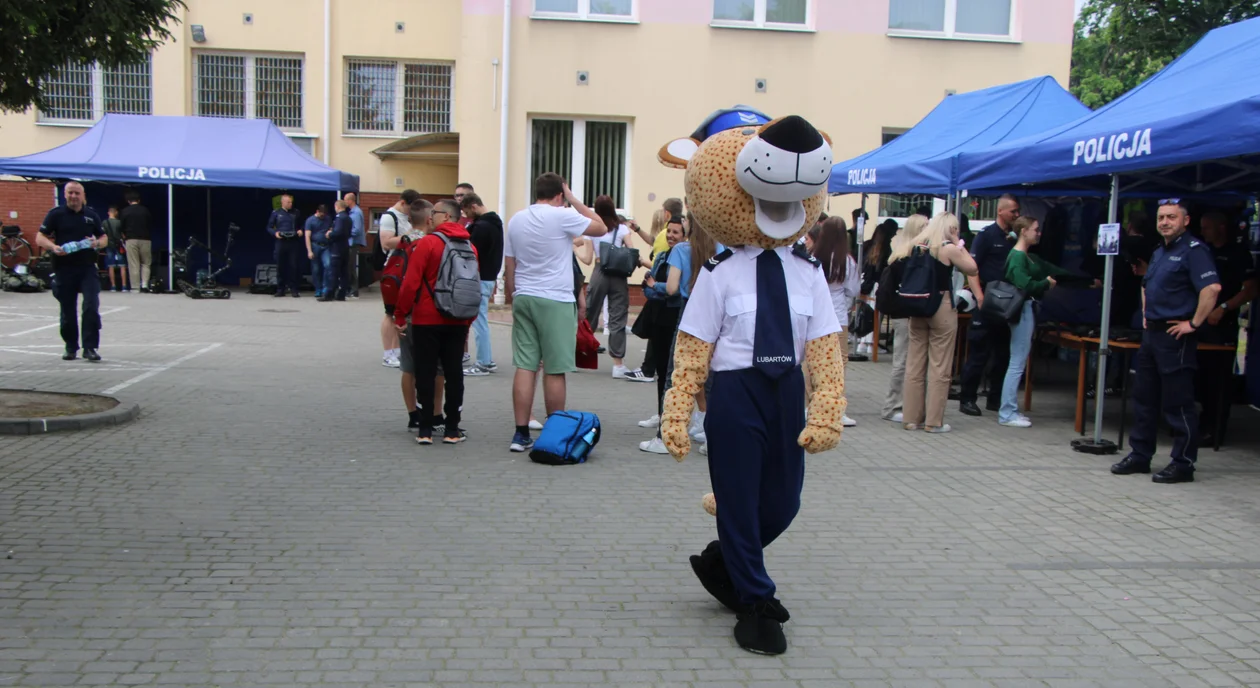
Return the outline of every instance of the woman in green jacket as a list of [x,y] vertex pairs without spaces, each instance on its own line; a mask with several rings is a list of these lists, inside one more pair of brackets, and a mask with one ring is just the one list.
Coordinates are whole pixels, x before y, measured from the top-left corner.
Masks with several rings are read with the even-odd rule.
[[1055,277],[1069,275],[1070,272],[1049,263],[1038,256],[1028,253],[1029,248],[1039,243],[1041,232],[1038,220],[1028,216],[1021,216],[1013,224],[1013,229],[1017,234],[1017,241],[1008,255],[1005,266],[1005,280],[1023,292],[1026,296],[1019,321],[1011,324],[1010,359],[1003,385],[998,421],[1001,426],[1026,428],[1031,426],[1031,420],[1018,412],[1017,391],[1031,347],[1036,324],[1032,303],[1057,283]]

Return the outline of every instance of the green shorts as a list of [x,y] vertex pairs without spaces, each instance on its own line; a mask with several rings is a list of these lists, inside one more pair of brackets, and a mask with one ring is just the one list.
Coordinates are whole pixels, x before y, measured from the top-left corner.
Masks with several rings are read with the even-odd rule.
[[514,367],[535,372],[542,362],[545,374],[562,374],[576,371],[577,314],[575,303],[563,302],[532,296],[522,295],[513,297],[512,310],[513,316],[512,339]]

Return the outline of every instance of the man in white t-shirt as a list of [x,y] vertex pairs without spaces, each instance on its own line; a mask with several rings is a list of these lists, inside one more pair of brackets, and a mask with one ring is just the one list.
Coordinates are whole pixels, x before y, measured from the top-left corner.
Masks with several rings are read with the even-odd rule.
[[[411,189],[407,189],[400,195],[400,199],[379,218],[378,240],[383,250],[389,255],[398,249],[401,237],[412,231],[409,219],[410,205],[421,198],[419,193]],[[380,331],[383,350],[382,365],[396,368],[400,366],[399,358],[400,354],[398,332],[392,322],[393,304],[384,304],[385,314],[380,326]]]
[[505,288],[513,299],[513,323],[512,334],[513,364],[517,368],[513,385],[513,402],[516,430],[509,449],[514,452],[527,452],[533,445],[528,425],[540,363],[544,373],[544,400],[548,415],[564,408],[566,392],[565,374],[576,370],[575,355],[578,317],[573,288],[572,254],[573,239],[579,236],[600,237],[608,232],[606,225],[573,194],[562,177],[554,173],[544,173],[534,183],[534,204],[514,215],[508,223],[504,247]]

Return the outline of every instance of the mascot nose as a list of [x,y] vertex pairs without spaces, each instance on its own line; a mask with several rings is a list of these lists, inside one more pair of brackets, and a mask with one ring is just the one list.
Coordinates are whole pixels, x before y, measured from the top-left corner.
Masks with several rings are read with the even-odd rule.
[[798,115],[791,115],[759,131],[759,137],[776,148],[795,154],[803,154],[815,151],[825,144],[825,140],[815,127]]

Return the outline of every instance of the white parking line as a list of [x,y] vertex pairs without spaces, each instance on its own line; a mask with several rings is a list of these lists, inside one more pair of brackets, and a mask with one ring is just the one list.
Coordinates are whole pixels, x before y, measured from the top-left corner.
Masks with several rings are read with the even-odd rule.
[[[43,326],[6,335],[9,337],[15,337],[60,326],[59,322]],[[128,309],[129,307],[123,306],[99,312],[102,317],[109,314],[119,312]]]
[[117,367],[98,364],[80,365],[73,367],[67,366],[54,369],[33,369],[11,370],[0,370],[0,375],[41,374],[76,373],[99,372],[119,372],[152,371],[156,369],[149,367]]
[[104,390],[102,393],[107,395],[114,394],[132,385],[147,379],[181,364],[196,357],[222,346],[222,343],[214,343],[197,351],[184,356],[170,363],[148,371],[129,380]]

